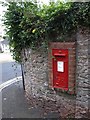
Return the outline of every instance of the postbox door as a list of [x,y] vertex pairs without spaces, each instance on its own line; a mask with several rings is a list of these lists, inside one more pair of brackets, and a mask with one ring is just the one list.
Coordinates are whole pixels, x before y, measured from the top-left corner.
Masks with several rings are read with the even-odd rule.
[[58,88],[66,89],[67,91],[68,87],[68,50],[63,50],[53,49],[52,53],[54,57],[53,56],[52,62],[53,60],[52,64],[53,62],[53,87]]

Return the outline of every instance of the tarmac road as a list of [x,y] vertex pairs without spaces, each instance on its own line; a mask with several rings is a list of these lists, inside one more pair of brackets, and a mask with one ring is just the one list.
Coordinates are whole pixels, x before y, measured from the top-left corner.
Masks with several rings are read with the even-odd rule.
[[0,84],[5,82],[11,79],[16,77],[21,76],[21,66],[14,61],[10,53],[0,53],[0,77],[1,75],[0,80]]

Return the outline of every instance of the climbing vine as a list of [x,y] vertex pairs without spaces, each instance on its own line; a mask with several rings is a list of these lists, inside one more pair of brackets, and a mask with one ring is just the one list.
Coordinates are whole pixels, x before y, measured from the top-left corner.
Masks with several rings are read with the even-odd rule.
[[50,38],[54,38],[55,41],[63,41],[63,37],[76,31],[79,25],[84,26],[85,26],[90,28],[90,2],[77,2],[71,3],[73,2],[62,3],[58,0],[56,1],[58,2],[50,2],[49,5],[44,5],[41,7],[39,6],[35,0],[28,2],[8,2],[7,5],[7,10],[4,17],[4,24],[6,25],[7,31],[6,33],[9,37],[10,48],[13,53],[13,56],[16,61],[21,62],[21,53],[22,49],[31,48],[36,48],[45,44],[49,41],[53,41],[54,40]]

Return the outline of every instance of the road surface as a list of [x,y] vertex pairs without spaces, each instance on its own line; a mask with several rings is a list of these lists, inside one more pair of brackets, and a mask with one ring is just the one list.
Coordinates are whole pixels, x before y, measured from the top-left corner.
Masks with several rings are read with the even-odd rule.
[[21,66],[13,60],[13,59],[10,53],[0,53],[0,84],[1,84],[7,81],[16,77],[21,76]]

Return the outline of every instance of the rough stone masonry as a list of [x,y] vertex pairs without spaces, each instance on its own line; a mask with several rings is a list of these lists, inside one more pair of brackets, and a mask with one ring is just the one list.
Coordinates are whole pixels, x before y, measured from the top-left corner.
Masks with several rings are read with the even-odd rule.
[[[79,28],[76,37],[76,68],[75,72],[76,78],[76,85],[75,83],[76,91],[76,97],[71,95],[68,95],[64,93],[60,93],[58,94],[53,88],[49,88],[48,67],[48,53],[46,48],[40,47],[42,48],[37,48],[37,50],[35,50],[27,49],[21,52],[25,54],[22,54],[24,69],[25,87],[26,92],[26,96],[30,99],[31,99],[31,96],[35,98],[42,98],[46,100],[55,101],[57,102],[52,104],[55,105],[57,109],[62,117],[66,117],[66,115],[70,113],[74,113],[76,118],[83,117],[89,117],[89,109],[90,91],[90,87],[89,70],[90,70],[89,66],[89,62],[90,58],[88,54],[89,43],[90,39],[90,32],[88,29],[84,28]],[[50,110],[52,109],[52,106],[49,106]]]
[[[77,50],[76,55],[77,53],[76,63],[77,61],[76,77],[76,93],[78,94],[76,94],[76,117],[78,117],[82,115],[83,112],[85,114],[87,110],[88,114],[88,117],[90,117],[89,114],[90,111],[89,111],[90,91],[90,82],[89,73],[90,75],[89,70],[90,70],[89,63],[90,58],[89,49],[90,34],[90,30],[85,28],[80,28],[79,30],[78,28],[77,37],[77,48],[76,48]],[[77,112],[77,111],[81,111],[79,112]],[[80,109],[82,110],[79,110]]]

